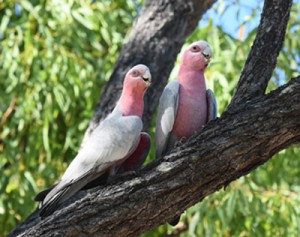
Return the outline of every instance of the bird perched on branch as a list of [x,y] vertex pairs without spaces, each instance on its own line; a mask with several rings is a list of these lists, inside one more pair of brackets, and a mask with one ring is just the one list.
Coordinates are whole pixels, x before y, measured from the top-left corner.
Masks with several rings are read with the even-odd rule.
[[[156,127],[156,133],[155,137],[156,147],[156,158],[159,159],[174,148],[176,142],[184,138],[188,138],[200,131],[203,126],[209,121],[217,117],[217,103],[213,92],[209,88],[207,91],[204,74],[205,70],[209,64],[212,54],[212,52],[208,43],[204,41],[200,41],[190,44],[184,52],[181,63],[177,80],[169,83],[165,88],[160,98]],[[177,224],[180,218],[177,218],[172,224]]]
[[150,136],[142,131],[143,126],[142,117],[144,105],[143,98],[145,92],[151,83],[151,75],[147,66],[139,64],[133,67],[126,75],[124,81],[122,94],[114,109],[98,126],[93,132],[88,141],[78,153],[65,172],[57,185],[41,194],[36,196],[36,200],[41,201],[40,206],[40,216],[45,217],[51,214],[57,209],[59,205],[84,187],[105,173],[114,174],[120,169],[124,171],[133,170],[140,166],[147,156],[150,146]]

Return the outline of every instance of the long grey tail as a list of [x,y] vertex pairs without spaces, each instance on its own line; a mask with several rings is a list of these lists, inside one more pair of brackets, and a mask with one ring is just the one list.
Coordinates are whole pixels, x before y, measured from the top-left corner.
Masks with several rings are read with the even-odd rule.
[[85,185],[91,181],[91,178],[92,174],[88,174],[81,177],[75,180],[67,181],[69,182],[63,181],[62,181],[55,186],[46,196],[42,202],[40,204],[40,211],[39,215],[43,218],[48,216],[52,214],[61,204],[72,196],[77,192],[82,189]]
[[60,182],[59,184],[52,189],[46,196],[42,202],[40,204],[40,208],[39,215],[40,215],[42,219],[52,214],[61,204],[63,202],[76,193],[80,188],[79,189],[75,188],[74,183],[67,184],[62,186]]

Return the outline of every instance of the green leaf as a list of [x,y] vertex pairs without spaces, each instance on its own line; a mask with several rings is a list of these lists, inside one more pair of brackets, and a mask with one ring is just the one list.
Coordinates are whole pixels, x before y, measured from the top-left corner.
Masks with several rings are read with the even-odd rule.
[[235,191],[233,191],[228,200],[227,207],[226,207],[228,219],[229,222],[233,217],[233,216],[235,209],[237,198],[237,194],[239,194]]
[[72,15],[76,21],[83,25],[85,27],[90,30],[93,30],[94,29],[94,25],[92,21],[89,19],[87,18],[89,17],[84,16],[78,12],[76,11],[78,10],[73,10],[72,13]]

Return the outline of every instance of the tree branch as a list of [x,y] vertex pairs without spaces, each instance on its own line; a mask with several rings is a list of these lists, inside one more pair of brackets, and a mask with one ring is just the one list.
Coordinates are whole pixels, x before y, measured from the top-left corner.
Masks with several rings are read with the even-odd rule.
[[24,232],[22,236],[136,236],[166,222],[171,220],[175,214],[180,214],[189,207],[197,203],[210,194],[226,186],[235,179],[247,174],[271,158],[274,154],[296,142],[300,142],[300,77],[292,80],[286,85],[260,98],[241,104],[226,112],[218,119],[210,122],[201,132],[173,150],[170,154],[142,169],[139,175],[135,177],[126,176],[118,179],[113,184],[79,193],[77,197],[68,206],[57,211],[52,215],[36,224],[31,228]]
[[264,6],[257,34],[251,50],[249,54],[243,70],[235,93],[230,103],[229,108],[240,102],[244,102],[253,98],[264,95],[269,81],[271,77],[277,62],[277,58],[282,47],[288,22],[292,4],[292,0],[265,0]]

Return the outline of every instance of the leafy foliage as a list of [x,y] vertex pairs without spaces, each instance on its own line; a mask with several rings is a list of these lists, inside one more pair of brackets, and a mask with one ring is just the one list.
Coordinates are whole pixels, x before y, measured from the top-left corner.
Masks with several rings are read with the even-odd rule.
[[[60,1],[23,0],[0,3],[0,124],[0,194],[0,236],[5,234],[33,211],[35,205],[33,198],[37,192],[55,183],[76,154],[85,130],[91,118],[102,87],[109,77],[127,32],[130,28],[139,8],[137,1],[78,1],[68,0]],[[181,236],[300,236],[300,185],[300,160],[299,147],[292,147],[281,152],[273,159],[250,174],[233,183],[226,189],[209,197],[183,214],[180,224],[175,228],[164,225],[142,236],[165,236],[181,232]],[[240,32],[249,27],[247,35],[240,34],[238,39],[225,32],[224,25],[216,21],[232,7],[243,8],[241,1],[220,1],[209,11],[216,17],[204,17],[205,24],[195,31],[187,41],[187,44],[200,39],[206,39],[210,44],[214,53],[213,60],[206,73],[208,87],[215,92],[219,106],[219,115],[225,110],[230,101],[255,35],[257,29],[250,24],[258,15],[261,9],[261,4],[251,7],[250,15],[240,26]],[[278,66],[268,87],[268,92],[284,83],[299,72],[300,44],[294,35],[299,35],[299,4],[294,3],[286,40],[278,61]],[[180,56],[170,79],[174,79],[177,74]],[[154,159],[154,152],[152,147],[149,160]],[[238,9],[236,17],[240,17]]]

